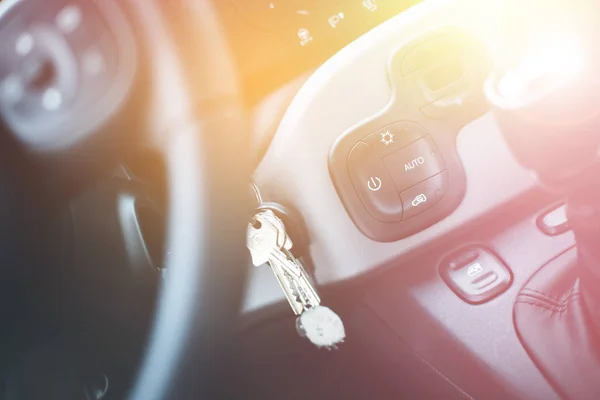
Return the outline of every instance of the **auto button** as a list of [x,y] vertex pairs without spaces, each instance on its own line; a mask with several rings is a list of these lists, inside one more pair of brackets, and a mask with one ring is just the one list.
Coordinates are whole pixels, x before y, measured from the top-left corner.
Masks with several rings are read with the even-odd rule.
[[430,136],[426,136],[384,158],[383,160],[385,165],[390,172],[399,192],[401,192],[441,172],[445,169],[445,164],[438,149]]
[[375,151],[368,145],[360,141],[352,150],[349,156],[348,163],[349,172],[357,193],[368,212],[376,219],[382,222],[397,222],[402,220],[402,203],[391,176],[384,164]]

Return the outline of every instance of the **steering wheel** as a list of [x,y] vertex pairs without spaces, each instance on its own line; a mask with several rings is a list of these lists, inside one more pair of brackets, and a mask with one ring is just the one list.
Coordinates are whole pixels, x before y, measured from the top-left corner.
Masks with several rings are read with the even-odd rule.
[[[119,47],[125,40],[118,32],[130,31],[138,67],[132,70],[133,81],[123,102],[114,102],[99,121],[90,110],[89,125],[78,123],[71,131],[68,119],[62,121],[64,129],[55,134],[50,128],[54,120],[45,122],[48,132],[45,138],[27,124],[15,118],[5,103],[0,105],[1,116],[26,153],[49,166],[48,170],[66,181],[74,180],[73,168],[109,170],[122,153],[132,148],[150,144],[162,150],[168,169],[168,205],[165,261],[166,277],[159,292],[157,306],[145,353],[128,398],[134,400],[209,398],[216,382],[216,366],[226,351],[229,337],[238,314],[245,283],[248,254],[245,245],[246,226],[250,212],[250,147],[245,115],[236,75],[225,38],[210,0],[132,0],[124,2],[97,0],[95,6],[107,12],[102,15],[110,34],[119,40]],[[36,22],[36,13],[50,4],[69,4],[60,0],[13,0],[0,6],[0,38],[15,39],[8,33],[21,13],[25,20]],[[46,106],[57,106],[57,91],[51,93],[36,87],[35,97],[41,92]],[[44,74],[49,67],[59,82],[64,75],[59,64],[40,67]],[[34,82],[39,86],[45,84],[37,69]],[[75,15],[61,22],[68,28]],[[98,108],[105,104],[101,100],[89,104]],[[117,20],[123,25],[115,29],[111,24]],[[89,2],[79,1],[87,11]],[[83,102],[76,98],[73,107]],[[24,52],[28,43],[21,44]],[[84,11],[83,28],[87,18]],[[46,40],[52,36],[46,31]]]

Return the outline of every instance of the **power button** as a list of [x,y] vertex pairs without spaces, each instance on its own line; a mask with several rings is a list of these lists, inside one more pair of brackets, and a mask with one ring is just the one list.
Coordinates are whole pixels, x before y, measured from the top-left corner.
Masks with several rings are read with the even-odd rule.
[[348,164],[349,172],[357,193],[365,207],[373,217],[382,222],[396,222],[402,220],[402,203],[391,176],[380,158],[374,150],[368,145],[360,141],[352,150],[349,155]]
[[380,178],[376,176],[375,177],[371,176],[369,180],[367,182],[368,189],[374,192],[378,191],[380,190],[382,186],[382,182]]

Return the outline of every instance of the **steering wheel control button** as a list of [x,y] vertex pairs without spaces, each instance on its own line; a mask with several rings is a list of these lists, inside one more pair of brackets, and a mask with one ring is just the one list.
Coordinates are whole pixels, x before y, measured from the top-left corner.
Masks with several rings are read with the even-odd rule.
[[403,221],[421,213],[432,207],[441,200],[448,188],[448,172],[445,171],[415,186],[401,193],[401,198],[403,205]]
[[80,27],[83,19],[83,15],[82,11],[79,6],[75,5],[69,5],[64,8],[57,14],[56,19],[56,25],[63,33],[68,34],[72,33]]
[[427,131],[422,127],[414,122],[404,121],[390,125],[375,132],[366,137],[363,141],[375,149],[379,156],[384,157],[414,142],[427,135]]
[[15,43],[15,49],[16,53],[20,56],[25,56],[29,54],[33,49],[35,42],[33,36],[29,33],[22,33],[17,39]]
[[63,97],[61,92],[55,88],[48,88],[44,93],[42,97],[42,104],[46,110],[51,111],[57,110],[61,106],[63,101]]
[[399,191],[403,191],[445,170],[445,164],[433,140],[430,136],[426,136],[384,158],[384,164],[391,173],[393,179]]
[[402,220],[402,202],[390,175],[382,161],[375,151],[367,144],[360,142],[350,152],[348,163],[348,167],[350,175],[358,195],[361,201],[370,214],[376,219],[382,222],[396,222]]
[[478,304],[486,302],[506,291],[512,282],[512,273],[502,260],[489,250],[478,246],[471,246],[452,254],[444,259],[440,265],[439,272],[442,278],[451,289],[463,300],[472,304]]

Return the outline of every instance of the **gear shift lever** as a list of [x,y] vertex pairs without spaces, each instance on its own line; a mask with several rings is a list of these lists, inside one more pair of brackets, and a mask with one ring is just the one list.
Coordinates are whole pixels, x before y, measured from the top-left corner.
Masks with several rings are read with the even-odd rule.
[[541,183],[552,190],[562,192],[567,198],[567,214],[576,238],[581,266],[593,270],[600,278],[600,80],[587,69],[583,48],[575,38],[561,38],[522,59],[514,68],[495,74],[486,82],[486,92],[507,142],[520,163],[534,172]]
[[522,289],[515,302],[514,313],[515,326],[522,343],[537,366],[564,397],[575,399],[600,399],[600,123],[600,80],[593,65],[599,65],[577,40],[564,38],[525,57],[514,67],[494,74],[486,83],[486,92],[507,143],[520,163],[535,173],[539,181],[545,186],[566,196],[567,200],[567,215],[576,239],[577,257],[562,255],[541,268]]

